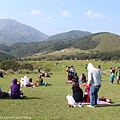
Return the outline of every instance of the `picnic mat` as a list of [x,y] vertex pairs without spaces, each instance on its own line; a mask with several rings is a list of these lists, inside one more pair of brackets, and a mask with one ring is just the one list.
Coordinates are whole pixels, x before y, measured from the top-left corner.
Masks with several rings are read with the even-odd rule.
[[[97,104],[101,104],[105,105],[103,104],[107,105],[111,105],[112,104],[104,101],[97,100]],[[86,104],[86,105],[91,103],[81,102],[76,104],[84,104],[82,105]]]

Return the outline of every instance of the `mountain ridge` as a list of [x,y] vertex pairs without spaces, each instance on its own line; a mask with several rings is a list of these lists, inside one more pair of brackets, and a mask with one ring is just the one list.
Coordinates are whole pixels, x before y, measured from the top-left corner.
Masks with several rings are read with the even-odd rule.
[[[61,54],[60,56],[74,55],[78,55],[80,53],[86,54],[87,53],[91,53],[106,52],[110,52],[119,51],[120,49],[119,42],[120,44],[120,36],[116,34],[107,32],[93,33],[95,34],[89,33],[91,32],[77,30],[73,30],[66,32],[57,34],[52,36],[48,36],[29,26],[19,23],[17,21],[9,19],[5,19],[7,22],[3,24],[1,24],[2,22],[2,20],[0,20],[0,39],[1,40],[2,36],[3,35],[7,35],[7,38],[9,39],[1,41],[0,41],[0,50],[1,54],[0,53],[0,58],[12,58],[10,57],[17,58],[25,58],[29,57],[30,58],[34,57],[38,58],[38,59],[42,57],[45,58],[51,56],[57,57],[57,55]],[[41,41],[39,36],[35,41],[34,36],[36,37],[38,33],[39,34],[45,35],[44,37],[48,37],[45,39],[41,39]],[[15,37],[17,36],[18,38],[22,36],[20,35],[23,31],[24,30],[26,30],[27,32],[24,31],[24,33],[22,37],[25,39],[20,40]],[[28,31],[28,33],[30,32],[31,33],[35,31],[33,30],[37,31],[35,33],[31,35],[27,34]],[[12,24],[8,24],[9,22],[7,21],[12,21]],[[69,52],[67,53],[66,51],[68,50]],[[22,29],[17,29],[17,28],[21,28]],[[2,42],[3,42],[5,43],[2,44]],[[6,33],[6,34],[4,33],[5,31]],[[7,26],[6,28],[4,27]],[[12,40],[11,42],[9,41]],[[26,40],[27,38],[27,42]]]
[[20,42],[34,42],[32,41],[36,42],[41,41],[48,38],[49,36],[41,32],[34,28],[24,24],[20,23],[13,19],[0,19],[0,43],[3,44],[11,43]]

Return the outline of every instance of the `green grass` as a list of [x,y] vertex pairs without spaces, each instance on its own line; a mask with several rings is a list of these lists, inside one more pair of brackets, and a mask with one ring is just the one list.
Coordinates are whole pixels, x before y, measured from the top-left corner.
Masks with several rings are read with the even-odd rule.
[[[99,105],[99,107],[93,108],[89,108],[85,105],[81,108],[78,107],[74,108],[68,108],[67,104],[66,95],[71,94],[72,94],[71,86],[70,84],[66,84],[67,79],[64,66],[69,65],[73,65],[76,69],[79,76],[83,73],[87,74],[87,70],[85,69],[85,65],[90,61],[68,61],[60,62],[60,64],[56,65],[53,64],[57,61],[51,63],[55,68],[55,69],[59,70],[57,72],[53,69],[52,73],[54,74],[49,78],[44,78],[44,82],[45,81],[52,84],[52,86],[48,86],[48,87],[41,86],[34,88],[21,88],[21,89],[26,97],[25,99],[20,99],[16,100],[12,99],[0,99],[0,106],[1,104],[0,113],[0,119],[15,120],[19,119],[27,120],[31,119],[32,120],[81,120],[79,119],[88,120],[110,120],[114,119],[115,120],[119,120],[120,116],[120,95],[119,97],[120,91],[120,85],[116,85],[116,79],[114,84],[110,84],[109,79],[109,68],[112,67],[117,67],[119,64],[111,62],[105,62],[107,63],[96,61],[97,62],[91,61],[92,62],[96,68],[99,63],[102,67],[103,71],[102,78],[102,86],[99,92],[99,97],[103,97],[102,96],[111,98],[113,103],[111,106]],[[0,78],[0,86],[1,86],[3,90],[8,92],[10,89],[11,82],[13,78],[18,78],[16,79],[21,80],[19,79],[25,75],[23,74],[14,74],[12,75],[5,75],[4,78]],[[28,77],[32,77],[34,82],[35,80],[36,82],[38,75],[36,71],[36,74],[27,74]],[[84,92],[84,86],[83,88],[82,86],[83,90]]]

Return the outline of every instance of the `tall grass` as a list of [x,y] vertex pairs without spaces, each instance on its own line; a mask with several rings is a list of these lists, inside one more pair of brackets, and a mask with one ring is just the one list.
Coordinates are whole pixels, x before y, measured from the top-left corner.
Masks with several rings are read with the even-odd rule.
[[[55,61],[50,63],[55,67],[52,70],[53,76],[52,74],[50,78],[43,78],[44,80],[45,81],[52,84],[52,86],[48,86],[48,87],[41,86],[34,88],[21,88],[21,89],[26,97],[26,98],[17,100],[6,98],[8,99],[0,99],[0,106],[1,104],[0,111],[0,120],[5,119],[9,120],[13,119],[18,120],[16,119],[30,120],[28,119],[35,120],[81,120],[79,119],[88,120],[110,120],[114,119],[115,120],[119,120],[120,116],[120,97],[119,93],[120,89],[120,85],[117,85],[115,80],[114,84],[110,84],[109,77],[109,68],[111,67],[115,67],[119,66],[119,64],[111,62],[107,62],[91,61],[97,68],[98,63],[99,64],[101,65],[103,71],[102,76],[102,86],[100,89],[99,93],[99,97],[103,97],[102,96],[111,98],[113,103],[109,106],[101,105],[98,106],[100,107],[92,108],[87,108],[85,104],[82,108],[77,107],[73,108],[68,108],[67,104],[66,95],[71,94],[72,94],[71,85],[72,84],[66,84],[67,79],[65,70],[65,66],[68,65],[68,66],[73,65],[76,69],[77,72],[79,76],[83,73],[85,73],[87,77],[87,71],[85,68],[85,66],[89,61],[67,61],[61,62],[57,65],[54,65]],[[1,86],[3,90],[8,92],[10,89],[11,82],[13,78],[17,78],[19,81],[21,77],[24,77],[24,74],[15,74],[11,75],[5,75],[4,78],[0,78],[0,86]],[[35,81],[36,81],[38,76],[37,72],[32,74],[27,74],[28,77],[32,77],[34,82]],[[82,88],[84,92],[84,87],[82,87]]]

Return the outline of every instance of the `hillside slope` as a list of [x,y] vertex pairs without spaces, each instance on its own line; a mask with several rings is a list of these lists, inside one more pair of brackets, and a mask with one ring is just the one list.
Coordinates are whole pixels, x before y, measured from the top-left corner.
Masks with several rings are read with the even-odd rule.
[[102,32],[104,33],[98,33],[83,37],[84,38],[69,39],[45,41],[38,42],[22,43],[15,43],[10,45],[0,44],[0,50],[5,52],[6,53],[19,58],[21,57],[38,58],[45,58],[50,56],[55,57],[71,55],[72,56],[76,55],[80,53],[86,54],[87,53],[101,52],[102,53],[120,51],[120,36],[117,35],[112,33]]
[[120,50],[120,36],[119,36],[115,34],[109,33],[111,34],[101,34],[95,35],[92,39],[93,41],[97,41],[100,43],[92,50],[96,51],[103,52],[109,52],[113,51]]

